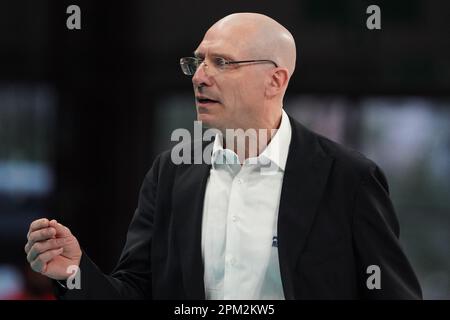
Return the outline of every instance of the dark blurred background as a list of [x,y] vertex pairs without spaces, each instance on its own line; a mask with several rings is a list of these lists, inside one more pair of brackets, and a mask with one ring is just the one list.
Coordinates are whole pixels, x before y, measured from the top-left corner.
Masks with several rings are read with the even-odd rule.
[[[317,132],[362,152],[379,164],[386,173],[401,226],[401,241],[418,275],[427,299],[450,299],[450,21],[450,2],[417,0],[373,1],[342,0],[240,1],[17,1],[1,0],[0,5],[0,299],[52,299],[48,280],[30,271],[23,250],[29,223],[39,217],[55,218],[71,228],[85,250],[104,272],[110,272],[119,256],[137,200],[140,185],[156,154],[170,147],[170,133],[176,128],[192,129],[195,112],[190,80],[180,72],[178,62],[180,57],[189,56],[199,43],[208,27],[222,17],[233,12],[248,11],[267,14],[286,26],[296,38],[298,50],[298,66],[287,93],[285,108],[290,114]],[[66,9],[71,3],[81,7],[81,30],[68,30]],[[381,7],[381,30],[368,30],[366,9],[371,3]]]

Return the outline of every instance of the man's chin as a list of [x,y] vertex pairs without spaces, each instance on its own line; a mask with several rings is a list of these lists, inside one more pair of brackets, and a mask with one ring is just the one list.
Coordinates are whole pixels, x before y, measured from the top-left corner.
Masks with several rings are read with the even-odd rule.
[[216,121],[213,120],[215,120],[213,115],[206,113],[197,113],[197,121],[201,121],[203,126],[209,128],[215,128]]

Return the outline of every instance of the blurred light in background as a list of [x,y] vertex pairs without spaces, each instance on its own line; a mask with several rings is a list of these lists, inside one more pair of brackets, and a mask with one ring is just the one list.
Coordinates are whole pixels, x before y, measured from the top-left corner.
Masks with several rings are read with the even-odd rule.
[[[52,160],[54,151],[55,101],[55,96],[51,88],[42,84],[13,85],[0,86],[0,251],[2,255],[0,262],[0,298],[12,297],[16,298],[25,297],[39,298],[48,296],[49,292],[41,292],[37,295],[33,295],[29,289],[34,280],[42,276],[34,275],[23,269],[26,261],[23,249],[25,238],[30,221],[43,216],[52,216],[48,210],[48,202],[54,188],[53,164]],[[19,256],[17,248],[21,248]]]

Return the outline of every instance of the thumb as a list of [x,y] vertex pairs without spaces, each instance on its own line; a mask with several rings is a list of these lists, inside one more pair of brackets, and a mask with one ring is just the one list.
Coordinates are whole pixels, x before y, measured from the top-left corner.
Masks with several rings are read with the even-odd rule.
[[56,230],[56,237],[58,238],[67,237],[72,235],[69,229],[56,221],[57,220],[51,220],[49,223],[51,227],[55,228]]

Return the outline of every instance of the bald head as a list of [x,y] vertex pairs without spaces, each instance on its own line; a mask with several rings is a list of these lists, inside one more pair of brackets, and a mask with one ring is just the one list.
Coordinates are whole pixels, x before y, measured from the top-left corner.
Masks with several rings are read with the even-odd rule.
[[215,23],[207,32],[204,39],[207,40],[209,36],[213,37],[216,33],[220,33],[224,41],[232,43],[235,48],[239,48],[241,53],[246,56],[241,59],[269,59],[274,61],[281,67],[287,68],[291,77],[295,69],[296,59],[296,48],[294,39],[291,33],[283,26],[273,19],[262,14],[252,13],[236,13],[227,16]]
[[[208,30],[195,52],[195,56],[202,62],[195,69],[192,80],[197,100],[197,118],[208,126],[221,129],[230,128],[241,128],[245,130],[250,128],[267,129],[277,128],[281,120],[283,102],[289,81],[295,69],[296,57],[295,41],[288,30],[273,19],[261,14],[249,13],[236,13],[225,17],[217,22]],[[259,63],[242,63],[248,60],[264,60]],[[218,61],[236,62],[222,65]],[[277,67],[273,65],[271,61],[276,63]]]

